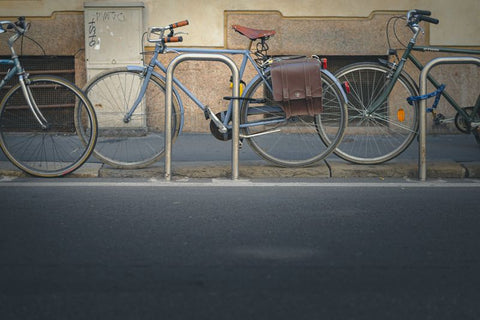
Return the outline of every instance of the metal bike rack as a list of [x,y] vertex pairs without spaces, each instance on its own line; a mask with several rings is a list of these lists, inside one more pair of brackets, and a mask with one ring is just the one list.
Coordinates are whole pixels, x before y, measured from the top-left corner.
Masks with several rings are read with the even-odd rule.
[[172,104],[172,88],[173,74],[176,67],[179,63],[190,60],[203,61],[217,61],[222,62],[229,66],[232,72],[232,80],[233,84],[232,95],[233,99],[232,122],[232,180],[238,180],[238,168],[239,142],[239,83],[240,83],[238,66],[231,59],[223,55],[218,54],[186,53],[187,54],[182,54],[173,59],[168,66],[166,76],[166,99],[165,122],[165,177],[166,181],[171,181],[171,164],[172,142],[171,122]]
[[[431,69],[435,66],[442,64],[475,64],[480,65],[480,58],[474,57],[440,57],[432,60],[426,64],[420,75],[420,79],[419,83],[420,87],[420,96],[425,95],[426,93],[427,81],[427,77]],[[419,180],[424,181],[426,180],[426,99],[420,100],[419,135],[419,169],[418,173],[419,177]]]

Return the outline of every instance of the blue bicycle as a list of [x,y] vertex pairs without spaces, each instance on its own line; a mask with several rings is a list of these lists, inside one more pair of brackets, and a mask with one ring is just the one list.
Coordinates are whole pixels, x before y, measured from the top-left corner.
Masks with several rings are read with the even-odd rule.
[[[99,124],[98,140],[94,155],[107,164],[121,168],[138,168],[147,166],[157,161],[164,155],[165,89],[165,77],[166,67],[157,59],[160,54],[171,52],[178,53],[192,53],[238,55],[243,57],[239,71],[241,79],[244,75],[247,64],[252,65],[257,74],[246,84],[241,97],[240,116],[240,137],[242,142],[246,140],[255,152],[263,158],[277,165],[289,167],[310,165],[324,158],[332,152],[343,136],[347,120],[346,97],[342,87],[333,75],[325,69],[321,70],[323,96],[323,113],[312,116],[295,116],[287,117],[279,102],[273,101],[270,66],[275,60],[287,58],[273,58],[267,55],[268,46],[266,41],[275,34],[275,30],[259,30],[238,26],[233,26],[235,30],[257,44],[255,51],[245,50],[222,50],[191,48],[167,48],[167,43],[183,41],[174,32],[175,28],[187,25],[187,20],[166,26],[149,28],[147,40],[156,46],[149,62],[143,66],[130,66],[108,70],[98,75],[87,84],[85,91],[95,108]],[[184,110],[180,92],[185,93],[201,110],[210,122],[211,133],[217,138],[223,141],[231,139],[232,119],[232,100],[224,112],[215,113],[203,103],[175,77],[174,84],[172,110],[172,136],[174,140],[182,130]]]
[[[65,79],[50,75],[30,76],[24,69],[14,49],[14,43],[27,32],[29,25],[22,16],[17,22],[7,21],[0,21],[0,33],[10,32],[14,33],[8,40],[8,45],[11,51],[11,59],[0,59],[0,64],[11,67],[0,82],[0,92],[3,97],[0,103],[0,146],[7,158],[16,166],[31,175],[43,177],[56,177],[63,176],[79,168],[89,157],[93,151],[97,136],[97,124],[94,109],[82,91],[73,84]],[[10,85],[9,81],[15,78],[19,80]]]

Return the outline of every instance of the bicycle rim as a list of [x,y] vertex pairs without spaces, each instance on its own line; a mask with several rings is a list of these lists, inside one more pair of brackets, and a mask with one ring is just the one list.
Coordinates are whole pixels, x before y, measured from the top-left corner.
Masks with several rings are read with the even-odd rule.
[[381,64],[369,63],[360,63],[345,67],[337,72],[336,76],[340,82],[347,82],[350,87],[350,92],[347,96],[348,100],[348,123],[344,137],[335,152],[338,156],[353,163],[362,164],[377,164],[393,159],[401,153],[410,145],[418,130],[418,106],[415,101],[412,106],[408,104],[406,99],[411,96],[418,95],[414,86],[405,76],[400,75],[391,93],[387,99],[377,110],[370,114],[366,111],[380,95],[390,80],[391,70]]
[[[97,131],[96,118],[92,107],[81,91],[77,87],[63,79],[52,76],[38,76],[29,78],[30,82],[27,86],[46,121],[47,127],[43,129],[26,102],[20,83],[11,88],[2,101],[0,109],[0,145],[8,159],[15,165],[24,171],[32,175],[42,177],[56,177],[63,176],[79,168],[88,158],[94,149]],[[76,125],[76,118],[79,114],[83,122],[82,135]]]
[[[116,168],[140,168],[145,167],[159,160],[164,154],[165,130],[165,85],[163,81],[153,76],[150,80],[143,98],[129,121],[124,121],[125,116],[133,105],[140,93],[144,78],[142,72],[121,68],[112,70],[99,75],[88,84],[85,91],[96,111],[99,129],[97,144],[93,154],[103,162]],[[180,116],[177,99],[173,99],[172,122],[172,134],[173,140],[178,136]]]
[[[255,100],[244,100],[241,111],[241,118],[242,132],[247,138],[248,143],[257,154],[266,160],[280,166],[289,167],[298,167],[311,165],[323,159],[331,153],[342,138],[346,122],[346,108],[343,96],[338,87],[334,85],[333,81],[322,73],[323,97],[323,113],[316,116],[295,116],[285,120],[285,114],[277,102],[273,101],[271,92],[260,77],[245,94],[247,98]],[[267,79],[270,83],[270,75],[266,74]]]

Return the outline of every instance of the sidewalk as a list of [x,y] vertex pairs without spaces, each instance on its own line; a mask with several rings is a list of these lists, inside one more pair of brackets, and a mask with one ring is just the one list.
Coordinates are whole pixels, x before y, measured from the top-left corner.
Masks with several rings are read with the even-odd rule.
[[[240,151],[239,162],[239,174],[240,178],[326,178],[418,178],[418,145],[415,141],[405,152],[398,157],[386,163],[378,165],[354,165],[346,162],[333,155],[314,166],[306,168],[282,168],[274,166],[258,157],[249,147],[246,143]],[[225,142],[219,141],[209,134],[194,134],[182,133],[173,146],[172,155],[172,167],[173,179],[192,178],[231,178],[231,141]],[[427,140],[427,179],[452,178],[480,178],[480,147],[471,135],[428,135]],[[121,169],[115,169],[100,163],[96,159],[92,158],[78,170],[68,177],[133,178],[154,178],[162,179],[164,175],[164,163],[161,161],[147,168],[131,170]],[[2,153],[0,157],[0,176],[25,176],[25,174],[8,162]]]

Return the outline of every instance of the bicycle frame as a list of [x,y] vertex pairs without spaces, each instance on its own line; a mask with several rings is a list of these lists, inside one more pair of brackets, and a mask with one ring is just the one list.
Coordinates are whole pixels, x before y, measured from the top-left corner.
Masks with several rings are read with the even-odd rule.
[[[161,79],[165,81],[165,75],[168,68],[158,60],[158,54],[163,53],[160,44],[157,44],[153,55],[149,63],[146,67],[138,67],[130,66],[127,68],[132,69],[145,68],[145,78],[140,93],[129,112],[125,116],[125,121],[129,120],[140,103],[146,91],[151,75],[153,74]],[[186,48],[168,48],[164,53],[189,53],[216,54],[243,55],[241,66],[239,70],[240,79],[243,77],[248,61],[253,66],[257,72],[257,77],[259,76],[266,80],[262,72],[250,55],[250,50],[244,50],[212,49]],[[173,77],[173,81],[177,87],[187,95],[205,114],[209,108],[204,104],[184,85],[175,77]],[[223,125],[228,129],[232,128],[227,124],[230,122],[231,116],[232,103],[230,102],[225,119],[223,121]],[[158,67],[164,74],[160,74],[154,71],[154,67]],[[179,101],[182,114],[183,114],[183,104],[179,98]],[[248,89],[255,78],[245,87],[245,91]],[[183,125],[183,116],[182,118],[182,127]],[[269,85],[267,81],[264,82]]]
[[[420,61],[413,56],[412,51],[431,52],[438,52],[451,53],[480,55],[480,50],[475,50],[454,48],[450,48],[430,46],[416,46],[415,41],[418,34],[417,32],[409,43],[399,63],[395,68],[395,71],[391,78],[389,83],[384,90],[380,97],[368,108],[367,112],[370,114],[374,112],[386,101],[401,73],[407,60],[411,61],[419,71],[423,70],[424,66]],[[449,104],[465,119],[470,121],[474,118],[471,117],[464,111],[450,94],[444,90],[440,93],[445,97]],[[428,75],[428,79],[433,86],[437,89],[442,85],[430,75]],[[472,115],[473,117],[477,113],[480,107],[480,94],[473,109]]]
[[[243,56],[239,72],[240,79],[242,79],[249,62],[255,69],[257,74],[246,86],[243,93],[243,96],[257,79],[262,78],[266,86],[271,90],[273,89],[266,79],[264,70],[260,68],[252,57],[250,50],[218,49],[182,48],[167,48],[164,52],[160,44],[156,43],[154,54],[147,65],[143,67],[135,66],[126,67],[131,70],[144,70],[145,74],[145,78],[138,97],[129,111],[125,116],[124,121],[128,122],[138,105],[140,104],[145,93],[152,74],[157,77],[165,81],[166,79],[165,75],[168,68],[158,60],[158,55],[163,52],[168,53],[189,53],[212,54],[239,55]],[[232,113],[232,101],[229,102],[225,118],[220,120],[187,88],[175,77],[173,77],[173,83],[191,99],[204,113],[209,115],[216,123],[220,123],[224,126],[219,130],[225,130],[233,128],[230,124]],[[240,124],[240,128],[244,128],[250,126],[255,126],[267,124],[280,123],[286,120],[285,119],[273,119],[246,124]],[[182,130],[184,121],[183,117],[184,111],[183,104],[178,94],[178,92],[174,87],[174,93],[178,98],[182,115],[180,129]],[[331,73],[326,70],[321,70],[331,78],[335,80],[336,85],[340,88],[347,102],[347,98],[345,92],[338,81]],[[162,75],[154,71],[154,67],[158,67],[163,73]],[[279,106],[278,110],[281,110]]]

